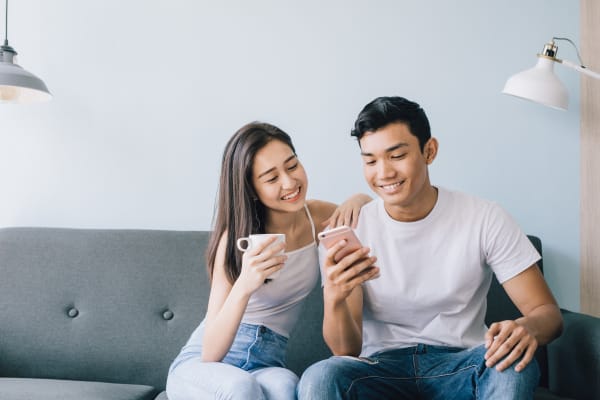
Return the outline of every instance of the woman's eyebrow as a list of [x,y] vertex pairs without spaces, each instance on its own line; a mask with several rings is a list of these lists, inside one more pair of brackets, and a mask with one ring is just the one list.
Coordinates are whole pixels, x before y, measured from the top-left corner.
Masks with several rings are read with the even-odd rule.
[[[259,174],[257,178],[259,179],[265,175],[269,174],[277,168],[273,167]],[[297,157],[297,155],[296,154],[292,154],[291,156],[287,158],[284,162],[284,164]]]

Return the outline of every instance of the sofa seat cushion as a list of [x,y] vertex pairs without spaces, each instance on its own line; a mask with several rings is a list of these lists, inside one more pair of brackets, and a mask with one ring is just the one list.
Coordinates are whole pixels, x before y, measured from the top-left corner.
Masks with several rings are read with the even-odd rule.
[[154,400],[157,392],[153,387],[141,385],[119,384],[96,382],[66,380],[44,379],[17,378],[0,378],[0,399],[7,400],[120,400]]
[[535,393],[534,399],[537,400],[572,400],[572,399],[564,397],[559,396],[550,392],[547,388],[539,387],[538,387]]
[[156,400],[169,400],[167,396],[166,391],[164,391],[160,393],[155,399]]

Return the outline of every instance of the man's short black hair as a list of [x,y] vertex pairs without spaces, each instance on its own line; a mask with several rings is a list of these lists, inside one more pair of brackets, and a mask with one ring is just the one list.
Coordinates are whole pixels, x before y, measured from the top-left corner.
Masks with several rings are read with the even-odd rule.
[[424,145],[431,137],[430,125],[427,117],[420,105],[402,97],[394,96],[396,97],[379,97],[367,104],[359,114],[355,123],[354,128],[350,134],[360,140],[365,133],[369,132],[373,132],[391,123],[402,123],[406,124],[412,134],[418,138],[421,151],[423,151]]

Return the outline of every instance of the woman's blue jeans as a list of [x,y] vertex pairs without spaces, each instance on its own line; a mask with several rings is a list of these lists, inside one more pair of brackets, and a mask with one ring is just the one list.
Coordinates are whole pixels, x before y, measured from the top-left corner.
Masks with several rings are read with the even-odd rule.
[[263,326],[242,323],[230,350],[221,362],[201,362],[202,348],[198,341],[202,336],[202,332],[196,333],[194,343],[189,343],[182,350],[171,366],[167,380],[167,394],[170,400],[234,399],[245,400],[295,400],[298,377],[284,366],[287,338]]
[[486,368],[484,357],[486,350],[483,345],[472,349],[462,349],[424,345],[377,353],[368,358],[361,358],[342,356],[334,356],[313,365],[304,372],[298,386],[298,396],[299,400],[340,399],[445,399],[480,399],[509,400],[532,399],[539,380],[539,369],[535,360],[531,361],[525,369],[520,372],[514,371],[514,365],[499,373],[495,368]]

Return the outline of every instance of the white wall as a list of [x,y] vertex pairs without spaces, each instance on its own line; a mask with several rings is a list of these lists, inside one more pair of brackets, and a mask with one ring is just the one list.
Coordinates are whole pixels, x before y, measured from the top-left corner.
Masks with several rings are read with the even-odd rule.
[[[421,103],[429,114],[433,132],[440,142],[440,155],[430,170],[434,184],[466,191],[500,202],[519,222],[525,231],[543,238],[547,279],[562,307],[579,310],[579,77],[560,65],[556,69],[571,94],[571,110],[561,112],[499,94],[508,75],[535,65],[535,55],[552,36],[566,36],[579,43],[579,2],[560,0],[452,1],[252,1],[132,0],[74,1],[12,0],[9,5],[9,42],[20,54],[19,63],[45,80],[55,98],[50,103],[28,106],[0,105],[0,226],[52,226],[105,228],[210,229],[221,151],[230,134],[250,120],[269,120],[291,133],[311,179],[309,196],[339,202],[353,192],[368,190],[362,179],[358,149],[348,133],[361,106],[380,95],[401,95]],[[576,61],[575,51],[566,44],[559,46],[559,57]]]

